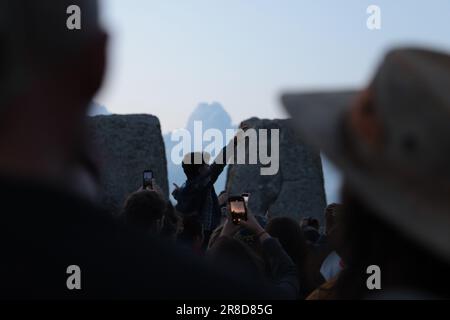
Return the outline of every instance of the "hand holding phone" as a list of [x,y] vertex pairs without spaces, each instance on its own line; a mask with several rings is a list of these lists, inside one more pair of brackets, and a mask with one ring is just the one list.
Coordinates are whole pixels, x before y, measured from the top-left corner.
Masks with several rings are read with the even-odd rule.
[[241,197],[242,196],[244,198],[247,209],[248,207],[248,202],[250,195],[250,193],[242,193]]
[[241,196],[230,196],[228,200],[230,213],[232,221],[235,225],[239,225],[242,221],[246,221],[247,219],[247,209],[245,201],[243,197]]
[[[246,228],[252,232],[256,235],[261,235],[259,240],[263,240],[270,236],[265,232],[265,230],[260,224],[254,215],[250,210],[247,210],[247,220],[243,221],[241,221],[241,225]],[[265,234],[264,236],[262,235]]]
[[147,189],[148,188],[153,189],[153,183],[152,185],[153,176],[153,172],[150,170],[145,170],[143,173],[143,189]]

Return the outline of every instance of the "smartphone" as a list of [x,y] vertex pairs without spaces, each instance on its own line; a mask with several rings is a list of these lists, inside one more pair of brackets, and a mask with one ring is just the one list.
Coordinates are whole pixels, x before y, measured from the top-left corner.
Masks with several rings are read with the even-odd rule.
[[231,215],[232,221],[234,224],[239,225],[242,220],[247,220],[247,210],[244,198],[241,196],[230,196],[228,200]]
[[153,188],[152,182],[153,176],[153,172],[150,170],[145,170],[143,173],[143,188],[146,189],[148,187]]
[[250,195],[249,193],[242,193],[242,195],[241,195],[244,199],[246,206],[248,206],[248,202]]

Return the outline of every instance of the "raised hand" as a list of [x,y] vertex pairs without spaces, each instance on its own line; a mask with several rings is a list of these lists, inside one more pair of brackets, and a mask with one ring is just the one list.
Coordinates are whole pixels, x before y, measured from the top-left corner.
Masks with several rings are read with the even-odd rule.
[[247,221],[243,220],[242,219],[241,224],[244,228],[245,227],[255,234],[261,242],[271,237],[259,223],[256,219],[252,212],[248,209],[247,214]]

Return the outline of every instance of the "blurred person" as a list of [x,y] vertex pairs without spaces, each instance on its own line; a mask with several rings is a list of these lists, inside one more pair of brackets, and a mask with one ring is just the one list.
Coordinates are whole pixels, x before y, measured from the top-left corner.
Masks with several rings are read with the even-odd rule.
[[69,178],[71,181],[70,185],[71,191],[79,195],[89,201],[93,203],[100,203],[101,199],[100,180],[100,173],[97,166],[96,162],[90,150],[79,151],[79,158],[77,162],[74,166],[70,173],[71,177]]
[[148,234],[157,235],[161,232],[164,222],[164,218],[167,208],[167,202],[156,192],[146,189],[135,192],[126,199],[123,211],[123,216],[126,224],[136,230],[138,230]]
[[347,246],[343,235],[343,231],[345,227],[342,221],[342,214],[343,210],[341,206],[333,204],[325,209],[326,216],[326,232],[325,230],[326,242],[323,248],[317,249],[322,253],[329,252],[325,257],[320,268],[320,272],[326,281],[328,281],[336,277],[341,272],[345,265],[344,261],[341,257]]
[[[59,276],[71,265],[70,261],[77,260],[81,263],[84,259],[73,259],[93,236],[92,230],[109,229],[111,222],[104,223],[104,214],[92,215],[93,207],[90,189],[94,190],[95,181],[84,161],[85,155],[84,119],[88,105],[102,82],[106,60],[105,55],[107,36],[98,24],[96,1],[5,1],[0,2],[0,63],[2,71],[0,78],[0,185],[2,206],[9,207],[9,214],[4,217],[3,224],[7,230],[1,234],[3,258],[0,267],[6,277],[1,286],[0,297],[5,298],[28,297],[66,297],[70,292],[63,292],[64,277]],[[66,9],[73,4],[84,7],[83,29],[76,32],[69,32],[66,25]],[[23,266],[29,266],[37,273],[24,272]]]
[[197,152],[186,154],[183,161],[182,166],[187,179],[185,183],[180,187],[174,183],[175,189],[172,194],[177,201],[176,209],[183,214],[194,212],[198,212],[198,219],[202,222],[205,235],[205,245],[209,242],[210,234],[219,226],[221,219],[221,212],[217,195],[214,186],[215,183],[227,164],[229,159],[235,155],[231,150],[235,150],[238,143],[245,137],[243,131],[247,128],[245,124],[242,124],[240,130],[227,146],[224,147],[211,165],[209,163],[210,154],[201,152]]
[[[231,217],[230,209],[228,205],[228,218],[223,227],[220,236],[208,252],[212,250],[213,253],[215,246],[219,244],[227,252],[230,259],[234,254],[230,248],[235,248],[236,252],[235,260],[239,260],[239,256],[244,257],[245,262],[240,261],[247,266],[246,270],[253,270],[254,277],[259,278],[257,263],[261,256],[264,266],[264,275],[260,281],[266,279],[275,285],[280,291],[280,299],[297,299],[299,294],[299,284],[297,268],[278,240],[274,238],[261,226],[256,217],[249,209],[247,212],[247,220],[241,220],[239,226],[233,223]],[[231,240],[240,230],[244,228],[253,233],[256,241],[259,241],[261,249],[261,255],[255,254],[255,252],[243,242],[236,239]],[[223,243],[222,237],[230,239]]]
[[265,229],[272,237],[277,238],[286,252],[296,265],[298,269],[299,285],[300,291],[299,298],[302,299],[306,298],[313,290],[323,283],[323,279],[320,275],[317,268],[314,268],[314,262],[311,258],[312,254],[310,246],[307,243],[303,234],[302,229],[296,221],[288,217],[277,217],[270,220],[269,221]]
[[[414,48],[394,49],[386,55],[369,87],[354,98],[353,94],[332,94],[321,96],[287,95],[283,97],[283,102],[294,119],[303,138],[322,150],[342,170],[345,181],[343,194],[342,229],[342,238],[346,244],[341,254],[346,266],[334,281],[332,299],[413,299],[450,298],[450,277],[448,271],[450,267],[450,206],[448,194],[450,179],[449,163],[450,159],[450,94],[450,55],[436,51]],[[378,266],[381,273],[379,291],[368,287],[368,266]]]
[[[86,144],[85,122],[88,105],[102,84],[106,62],[107,35],[99,24],[96,0],[2,0],[0,4],[0,152],[0,199],[4,213],[0,238],[1,259],[0,264],[1,281],[0,299],[113,299],[216,298],[272,297],[278,294],[275,289],[242,279],[217,267],[213,270],[205,266],[203,262],[177,250],[173,247],[158,243],[139,233],[130,232],[86,197],[78,193],[73,186]],[[80,6],[82,14],[82,30],[69,30],[66,25],[68,17],[67,8],[72,5]],[[75,287],[71,288],[71,270],[74,265],[80,267],[79,290]]]

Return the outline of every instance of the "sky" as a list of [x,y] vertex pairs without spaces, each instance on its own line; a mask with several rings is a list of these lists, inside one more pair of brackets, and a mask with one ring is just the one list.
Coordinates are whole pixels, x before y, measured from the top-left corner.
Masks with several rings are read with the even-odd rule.
[[[96,98],[97,102],[107,107],[110,112],[119,114],[148,113],[159,117],[164,132],[183,127],[194,108],[201,102],[220,102],[230,114],[235,124],[255,115],[262,118],[282,118],[287,117],[279,103],[280,94],[285,91],[298,91],[358,88],[366,85],[373,75],[376,66],[388,48],[407,45],[419,45],[450,51],[450,0],[444,0],[340,0],[128,0],[102,0],[103,21],[110,34],[109,69],[104,87]],[[378,5],[381,10],[381,30],[369,31],[366,25],[367,15],[366,10],[369,5]]]

